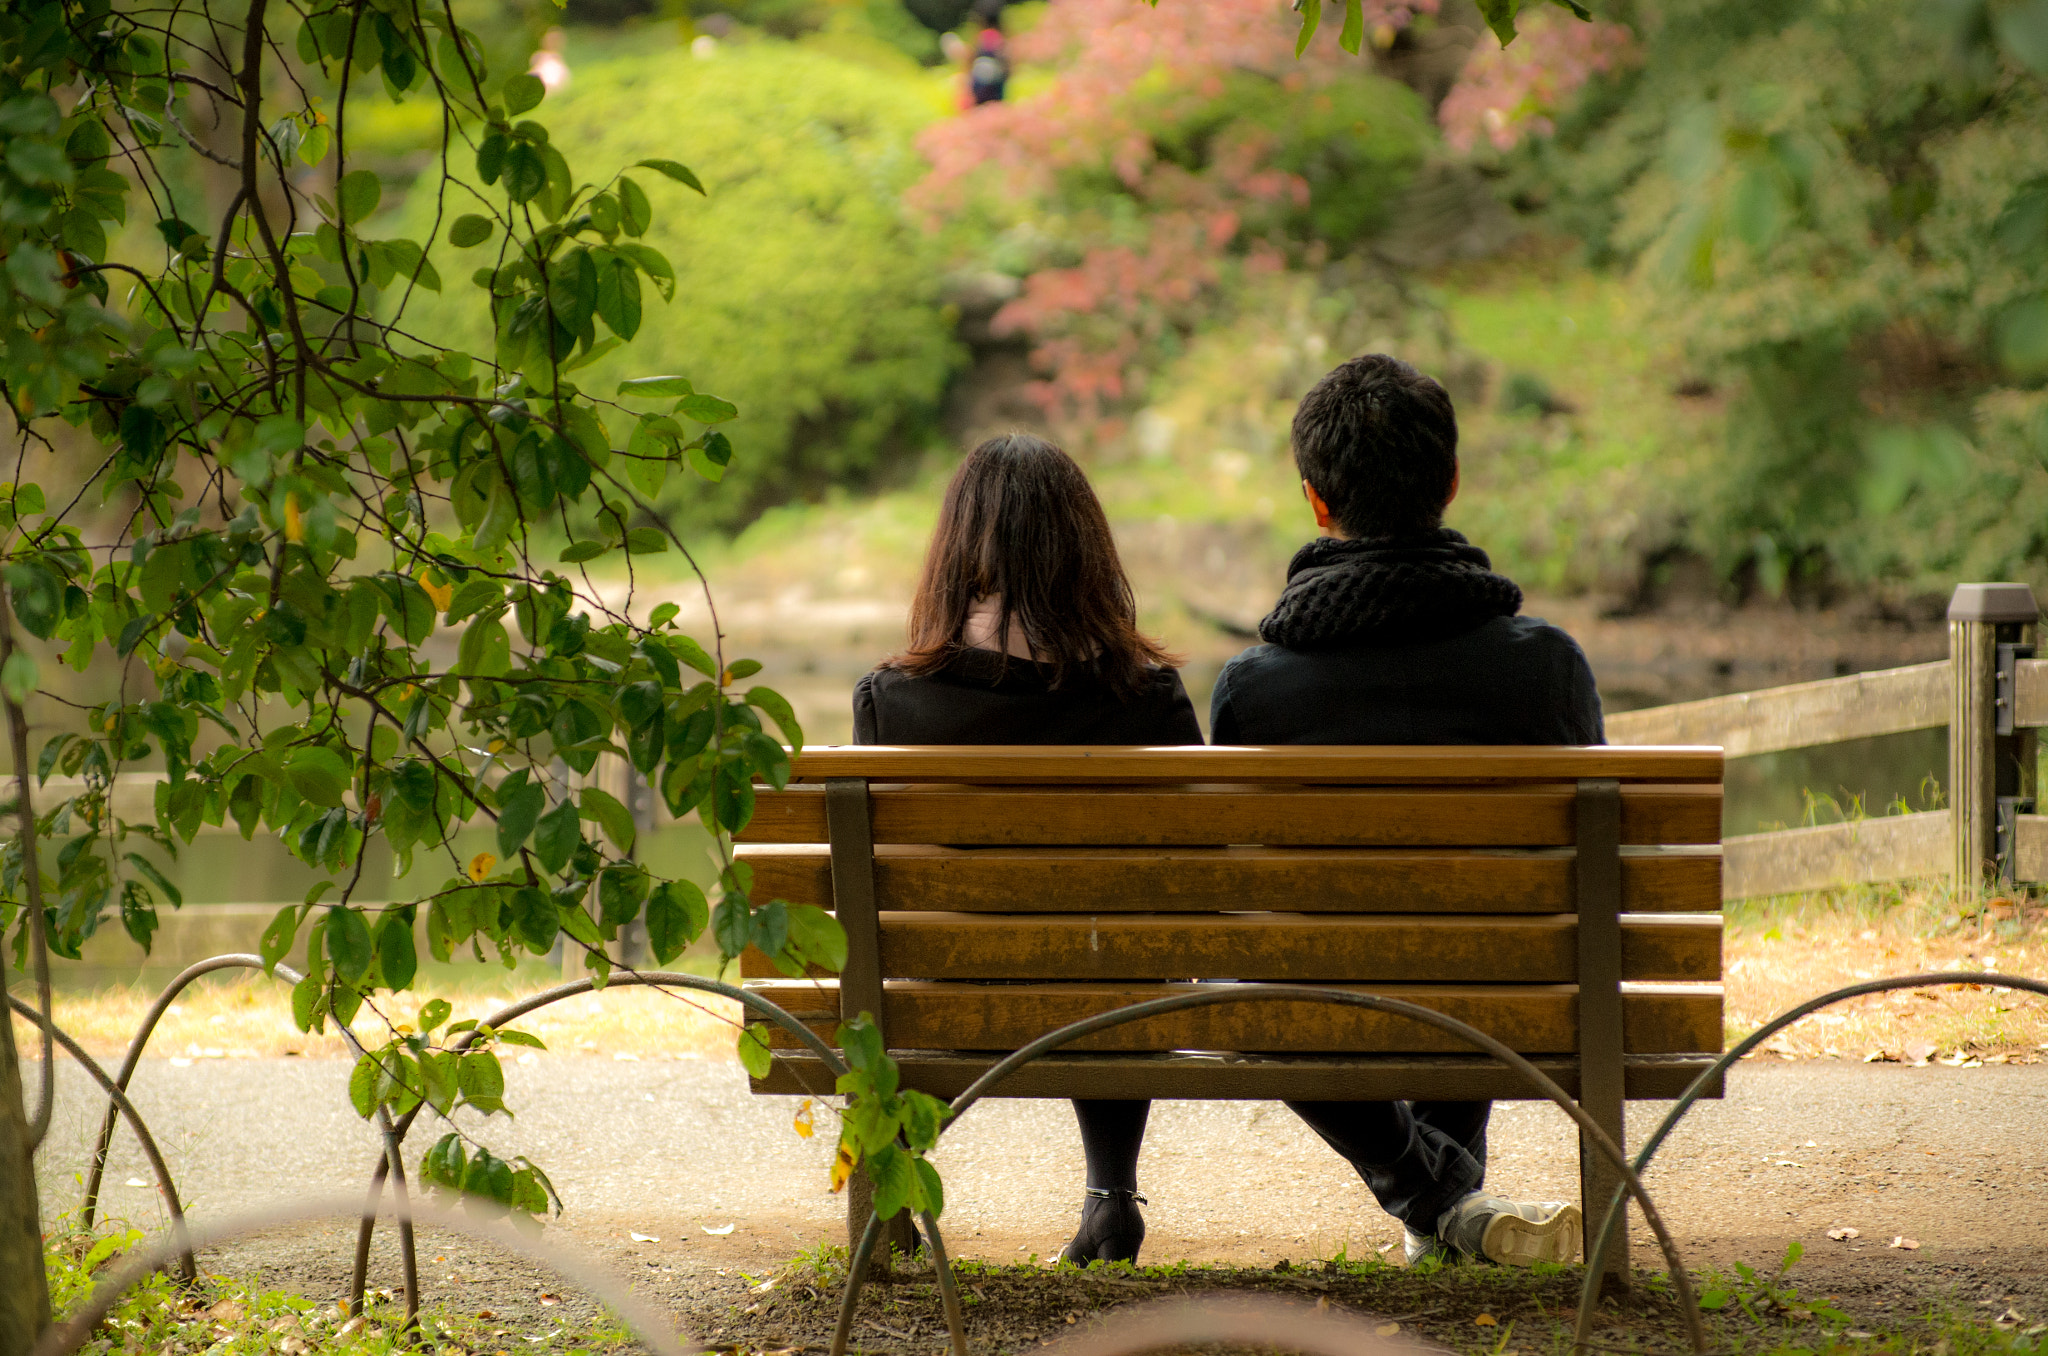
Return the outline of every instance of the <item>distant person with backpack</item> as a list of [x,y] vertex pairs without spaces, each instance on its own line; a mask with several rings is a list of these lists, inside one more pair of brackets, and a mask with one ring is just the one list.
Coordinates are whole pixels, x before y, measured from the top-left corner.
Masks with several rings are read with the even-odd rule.
[[981,30],[968,69],[968,91],[973,106],[1003,101],[1010,69],[1004,36],[998,27],[991,26]]

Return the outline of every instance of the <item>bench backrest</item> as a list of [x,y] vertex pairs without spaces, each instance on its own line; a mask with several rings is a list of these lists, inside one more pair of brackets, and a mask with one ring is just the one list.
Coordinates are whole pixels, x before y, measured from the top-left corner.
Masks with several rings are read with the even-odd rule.
[[[833,908],[848,932],[849,962],[838,986],[786,980],[767,984],[790,1010],[878,1013],[891,1048],[1006,1051],[1080,1017],[1159,994],[1158,981],[1226,978],[1354,986],[1412,998],[1487,1030],[1525,1053],[1587,1053],[1586,1021],[1618,1055],[1719,1051],[1721,757],[1718,748],[1378,748],[850,747],[806,750],[786,791],[761,788],[739,855],[755,869],[754,896]],[[1114,1029],[1076,1045],[1075,1050],[1400,1053],[1462,1051],[1459,1042],[1413,1021],[1348,1007],[1261,1003],[1197,1008]],[[760,956],[747,957],[750,980],[777,974]]]

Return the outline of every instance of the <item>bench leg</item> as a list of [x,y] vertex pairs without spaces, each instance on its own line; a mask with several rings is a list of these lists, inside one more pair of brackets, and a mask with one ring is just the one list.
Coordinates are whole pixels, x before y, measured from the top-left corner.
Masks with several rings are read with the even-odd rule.
[[[1592,1253],[1608,1203],[1622,1179],[1606,1158],[1581,1133],[1580,1153],[1580,1184],[1583,1219],[1582,1254],[1589,1265],[1593,1262]],[[1604,1260],[1601,1294],[1626,1293],[1630,1284],[1629,1245],[1627,1227],[1627,1204]],[[1623,1102],[1615,1098],[1609,1106],[1598,1106],[1582,1100],[1581,1105],[1626,1153]]]
[[[891,1249],[906,1259],[913,1249],[914,1229],[910,1212],[906,1210],[884,1222],[876,1253],[871,1264],[877,1274],[888,1274],[891,1269],[888,1256]],[[873,1209],[873,1188],[864,1170],[855,1170],[847,1184],[848,1210],[848,1246],[850,1254],[857,1249]]]

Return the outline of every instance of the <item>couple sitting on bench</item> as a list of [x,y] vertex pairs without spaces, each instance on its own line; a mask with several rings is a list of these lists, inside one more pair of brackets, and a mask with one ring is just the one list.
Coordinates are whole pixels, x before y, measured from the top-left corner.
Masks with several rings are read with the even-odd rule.
[[[1407,363],[1369,354],[1334,369],[1303,398],[1291,429],[1294,455],[1321,536],[1295,554],[1279,602],[1259,626],[1265,641],[1230,660],[1215,683],[1210,720],[1215,743],[1257,745],[1601,744],[1601,705],[1583,652],[1563,630],[1518,614],[1522,592],[1441,518],[1458,489],[1455,416],[1446,391]],[[1024,434],[989,439],[970,453],[950,483],[909,618],[909,645],[856,686],[855,742],[907,745],[1187,745],[1203,739],[1171,654],[1136,629],[1136,604],[1102,509],[1080,468],[1060,449]],[[1406,1257],[1472,1258],[1511,1264],[1572,1260],[1580,1237],[1580,1211],[1573,1204],[1516,1202],[1483,1191],[1490,1102],[1289,1102],[1290,1108],[1356,1168],[1383,1208],[1405,1225]],[[1076,1100],[1088,1179],[1081,1224],[1061,1260],[1135,1260],[1145,1233],[1135,1177],[1149,1101]]]

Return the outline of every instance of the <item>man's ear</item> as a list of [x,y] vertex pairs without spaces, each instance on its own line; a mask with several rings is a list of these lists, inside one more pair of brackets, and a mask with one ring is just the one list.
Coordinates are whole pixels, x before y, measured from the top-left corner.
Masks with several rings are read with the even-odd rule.
[[1326,536],[1343,537],[1344,533],[1338,525],[1327,505],[1310,483],[1304,477],[1302,487],[1305,498],[1311,509],[1318,527]]
[[1453,478],[1445,498],[1444,507],[1447,508],[1456,499],[1460,486],[1460,468],[1454,466]]

